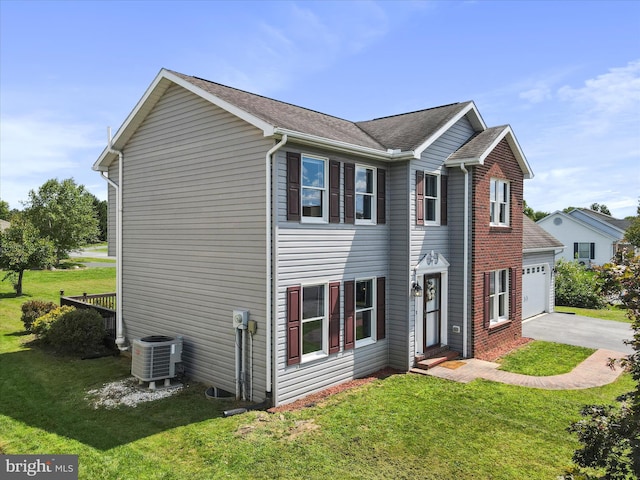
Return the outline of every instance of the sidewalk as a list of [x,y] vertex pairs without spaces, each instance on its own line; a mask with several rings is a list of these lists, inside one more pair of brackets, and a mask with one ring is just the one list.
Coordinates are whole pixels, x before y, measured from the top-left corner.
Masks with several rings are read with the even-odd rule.
[[464,383],[480,378],[513,385],[550,390],[561,390],[584,389],[602,386],[614,382],[624,370],[617,364],[614,370],[607,365],[609,358],[619,359],[625,356],[624,353],[603,349],[599,349],[570,372],[565,374],[543,377],[530,376],[498,370],[499,364],[476,359],[470,359],[447,362],[425,371],[414,369],[410,370],[415,373],[419,373]]

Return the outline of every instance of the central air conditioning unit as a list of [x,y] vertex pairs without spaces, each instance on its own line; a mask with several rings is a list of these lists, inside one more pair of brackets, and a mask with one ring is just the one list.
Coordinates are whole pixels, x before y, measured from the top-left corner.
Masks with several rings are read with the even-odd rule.
[[155,381],[160,380],[165,380],[165,386],[170,386],[170,379],[176,377],[176,364],[181,362],[181,358],[183,342],[181,337],[174,338],[166,336],[155,335],[138,339],[134,339],[132,343],[132,362],[131,373],[142,382],[150,382],[149,389],[155,389]]

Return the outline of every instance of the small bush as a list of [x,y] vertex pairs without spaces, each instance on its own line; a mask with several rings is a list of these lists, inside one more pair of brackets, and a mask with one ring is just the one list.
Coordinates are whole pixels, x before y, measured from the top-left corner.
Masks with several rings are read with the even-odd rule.
[[32,332],[32,326],[36,319],[59,307],[54,303],[41,300],[31,300],[22,304],[21,308],[22,312],[21,319],[27,332]]
[[77,309],[64,314],[52,323],[46,335],[46,342],[61,351],[80,354],[97,351],[103,346],[103,341],[106,334],[103,319],[99,313],[92,309]]
[[577,262],[560,260],[556,266],[557,273],[555,280],[555,297],[556,305],[594,309],[603,308],[606,302],[600,293],[600,288],[596,274]]
[[59,318],[65,314],[75,310],[75,307],[69,306],[61,306],[63,307],[58,307],[39,317],[34,321],[31,327],[31,331],[37,335],[45,341],[47,341],[47,334],[52,324],[56,322]]

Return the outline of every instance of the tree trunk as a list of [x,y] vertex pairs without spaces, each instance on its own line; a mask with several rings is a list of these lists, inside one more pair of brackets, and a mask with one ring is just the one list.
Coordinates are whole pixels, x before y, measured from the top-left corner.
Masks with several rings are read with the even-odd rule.
[[22,286],[23,276],[24,270],[20,270],[18,273],[18,282],[17,280],[15,287],[17,297],[22,295]]

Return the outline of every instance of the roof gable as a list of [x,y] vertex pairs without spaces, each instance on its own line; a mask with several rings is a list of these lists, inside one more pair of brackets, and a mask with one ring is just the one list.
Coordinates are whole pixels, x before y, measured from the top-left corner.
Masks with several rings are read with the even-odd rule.
[[462,165],[483,165],[485,160],[498,144],[504,139],[506,139],[526,179],[533,178],[533,173],[509,124],[495,127],[488,128],[472,137],[456,151],[451,154],[445,162],[447,166]]
[[568,213],[569,215],[576,216],[580,213],[589,217],[600,223],[606,224],[607,226],[612,227],[618,230],[623,233],[630,227],[631,223],[629,220],[623,219],[617,219],[609,215],[589,209],[585,208],[577,208]]
[[[167,90],[170,85],[176,84],[234,115],[261,130],[265,137],[289,136],[290,140],[300,143],[321,146],[383,160],[420,158],[423,151],[462,118],[466,117],[476,131],[483,133],[487,128],[473,102],[458,103],[362,122],[353,122],[291,104],[166,69],[162,69],[116,133],[110,147],[105,148],[93,166],[94,170],[105,171],[110,163],[116,159],[116,153],[112,149],[121,150]],[[525,178],[530,178],[530,170],[512,133],[509,139],[525,174]]]

